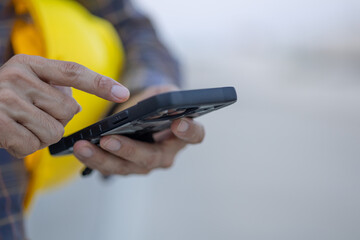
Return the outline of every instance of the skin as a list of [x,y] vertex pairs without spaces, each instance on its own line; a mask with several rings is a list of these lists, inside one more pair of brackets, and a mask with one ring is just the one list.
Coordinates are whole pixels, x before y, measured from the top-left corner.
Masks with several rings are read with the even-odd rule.
[[18,158],[22,158],[36,151],[59,141],[63,135],[64,131],[64,127],[81,109],[80,105],[72,98],[70,86],[98,96],[105,99],[116,102],[123,102],[127,100],[129,96],[129,91],[119,83],[112,79],[96,73],[77,63],[63,61],[51,60],[37,56],[24,55],[22,54],[13,57],[3,65],[0,69],[0,147],[5,149],[12,155]]
[[[113,102],[121,103],[127,101],[130,92],[123,86],[114,80],[90,70],[83,66],[73,62],[51,60],[37,56],[20,54],[13,57],[0,68],[0,148],[4,148],[12,155],[18,158],[23,158],[60,140],[64,133],[64,128],[74,115],[81,111],[81,107],[71,95],[71,87],[93,94]],[[74,155],[86,165],[101,172],[105,175],[118,174],[124,175],[133,174],[146,174],[156,168],[168,168],[173,164],[176,154],[188,144],[201,143],[205,135],[204,129],[202,125],[190,119],[180,119],[173,122],[170,129],[154,136],[156,142],[151,144],[133,140],[125,137],[116,135],[103,137],[100,142],[100,148],[87,141],[78,141],[74,146]],[[147,89],[122,106],[127,107],[154,94],[177,89],[172,86],[162,86]]]
[[[147,143],[135,140],[119,135],[106,136],[101,139],[100,143],[100,147],[94,145],[87,141],[78,141],[74,146],[74,153],[77,158],[87,166],[99,170],[104,176],[116,174],[120,175],[139,174],[147,174],[152,170],[158,168],[168,168],[172,166],[174,162],[177,153],[188,144],[196,144],[203,141],[205,134],[204,127],[197,122],[191,119],[183,118],[173,122],[170,129],[154,135],[155,143]],[[177,90],[175,86],[161,86],[150,88],[131,98],[122,108],[126,108],[143,99],[162,92]]]

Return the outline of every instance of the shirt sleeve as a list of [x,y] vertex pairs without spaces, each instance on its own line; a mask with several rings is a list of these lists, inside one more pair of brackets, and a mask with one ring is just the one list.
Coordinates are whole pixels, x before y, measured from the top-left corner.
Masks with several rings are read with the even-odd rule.
[[1,66],[13,55],[10,42],[11,31],[15,17],[15,13],[10,0],[3,0],[5,1],[0,1],[0,66]]
[[181,77],[178,63],[164,44],[160,39],[149,18],[135,7],[130,0],[117,0],[103,1],[79,0],[79,2],[89,9],[92,13],[109,21],[114,25],[122,41],[126,56],[126,62],[124,71],[121,82],[132,91],[138,91],[150,86],[170,84],[181,86]]

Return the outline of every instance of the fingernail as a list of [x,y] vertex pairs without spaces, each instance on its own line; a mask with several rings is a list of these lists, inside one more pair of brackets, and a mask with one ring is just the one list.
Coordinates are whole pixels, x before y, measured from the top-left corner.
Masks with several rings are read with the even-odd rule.
[[112,151],[116,151],[120,150],[121,144],[118,140],[112,138],[110,139],[106,142],[105,142],[104,146],[107,150]]
[[82,147],[84,148],[81,148],[78,152],[79,155],[84,158],[88,158],[92,156],[93,154],[93,153],[92,149],[91,149],[87,147]]
[[181,121],[178,126],[177,129],[179,132],[186,132],[189,128],[189,123],[184,120],[181,120]]
[[122,86],[118,85],[114,85],[111,90],[112,95],[116,98],[120,100],[127,99],[129,96],[129,90],[126,88]]

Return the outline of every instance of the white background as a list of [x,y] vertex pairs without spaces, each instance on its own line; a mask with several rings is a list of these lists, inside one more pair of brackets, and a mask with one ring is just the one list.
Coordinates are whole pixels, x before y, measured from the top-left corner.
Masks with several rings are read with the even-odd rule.
[[356,0],[253,0],[235,1],[188,0],[176,1],[154,0],[137,0],[140,7],[151,14],[163,37],[182,61],[188,88],[201,88],[234,85],[238,93],[238,103],[232,106],[199,119],[207,128],[207,136],[203,144],[189,147],[178,156],[176,163],[170,170],[158,170],[145,177],[118,177],[105,184],[97,174],[86,179],[80,179],[55,191],[39,196],[28,218],[27,227],[30,239],[74,239],[103,240],[122,239],[126,240],[243,239],[249,240],[256,239],[309,239],[360,239],[360,233],[360,94],[360,2]]

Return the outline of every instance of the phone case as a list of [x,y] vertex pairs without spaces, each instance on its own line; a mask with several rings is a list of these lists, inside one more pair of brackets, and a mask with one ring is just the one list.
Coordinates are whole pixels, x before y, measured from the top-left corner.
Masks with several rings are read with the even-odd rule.
[[69,136],[62,138],[59,142],[49,146],[51,155],[63,155],[72,153],[75,142],[81,140],[88,140],[95,144],[99,143],[101,137],[106,135],[119,134],[127,136],[133,139],[149,142],[153,141],[152,137],[153,133],[169,128],[173,120],[184,117],[194,118],[224,107],[236,102],[237,98],[236,92],[233,87],[224,87],[222,88],[217,88],[177,91],[159,94],[139,102],[134,106],[106,118]]

